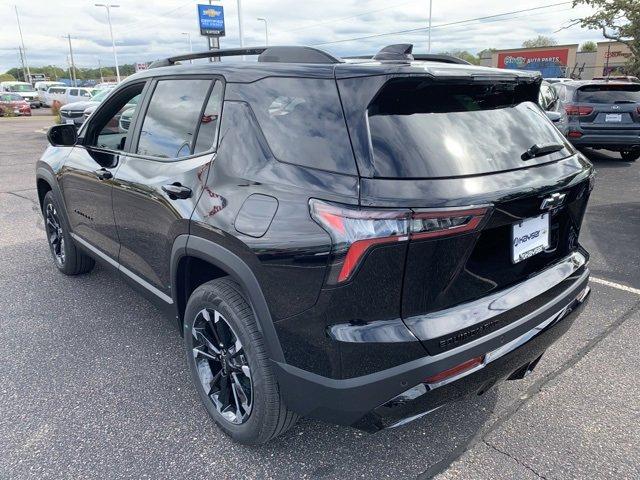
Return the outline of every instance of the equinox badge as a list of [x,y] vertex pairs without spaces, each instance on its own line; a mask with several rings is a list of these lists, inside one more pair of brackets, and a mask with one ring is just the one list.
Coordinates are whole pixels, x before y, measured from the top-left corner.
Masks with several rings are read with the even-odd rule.
[[554,193],[542,200],[541,210],[551,209],[559,207],[563,204],[566,197],[566,193]]

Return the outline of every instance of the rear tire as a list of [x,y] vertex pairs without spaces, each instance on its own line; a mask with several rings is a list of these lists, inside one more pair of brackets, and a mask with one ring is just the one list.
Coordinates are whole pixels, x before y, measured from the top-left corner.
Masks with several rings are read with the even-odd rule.
[[60,213],[60,209],[53,195],[52,190],[46,193],[43,202],[42,211],[44,219],[45,229],[51,253],[56,267],[60,271],[66,275],[76,275],[86,273],[92,270],[95,264],[94,259],[90,257],[76,247],[68,227]]
[[239,443],[247,445],[261,445],[291,428],[298,419],[298,415],[288,410],[284,404],[266,352],[264,340],[258,328],[252,309],[243,296],[239,285],[226,276],[209,282],[198,287],[189,298],[185,312],[184,337],[187,360],[193,381],[199,396],[209,414],[223,432]]
[[621,151],[620,153],[622,160],[631,162],[636,161],[639,157],[640,159],[640,150],[633,150],[631,151]]

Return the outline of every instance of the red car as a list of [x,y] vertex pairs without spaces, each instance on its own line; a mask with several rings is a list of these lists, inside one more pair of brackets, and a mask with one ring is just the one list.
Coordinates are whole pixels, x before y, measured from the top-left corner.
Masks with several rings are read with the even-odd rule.
[[31,109],[29,103],[23,99],[20,95],[12,93],[0,93],[0,116],[11,115],[31,116]]

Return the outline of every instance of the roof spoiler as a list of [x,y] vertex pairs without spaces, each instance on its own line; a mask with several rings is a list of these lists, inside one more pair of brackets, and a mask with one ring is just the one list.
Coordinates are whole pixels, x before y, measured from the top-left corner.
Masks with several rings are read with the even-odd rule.
[[219,49],[180,55],[158,60],[152,62],[149,68],[155,68],[174,65],[178,62],[188,60],[207,58],[231,56],[258,55],[258,62],[293,63],[305,63],[328,64],[342,63],[341,59],[317,48],[302,46],[280,46],[268,47],[257,47]]

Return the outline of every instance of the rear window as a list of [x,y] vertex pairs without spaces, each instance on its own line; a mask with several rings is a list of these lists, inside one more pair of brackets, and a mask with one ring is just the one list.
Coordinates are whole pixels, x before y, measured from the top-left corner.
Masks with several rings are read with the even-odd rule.
[[[531,93],[531,86],[521,86],[514,83],[494,84],[440,84],[420,78],[395,79],[386,84],[368,107],[368,119],[375,174],[376,177],[398,178],[432,178],[483,174],[519,168],[561,159],[573,152],[562,136],[536,104],[528,100],[537,95]],[[565,146],[562,150],[524,162],[521,155],[535,144],[540,144],[559,143]]]
[[279,161],[336,172],[353,174],[357,173],[335,80],[325,79],[270,77],[242,87],[242,94],[249,103],[274,155]]
[[580,87],[577,92],[577,96],[576,100],[581,103],[603,103],[607,104],[616,103],[640,103],[640,84],[618,85],[592,85]]

